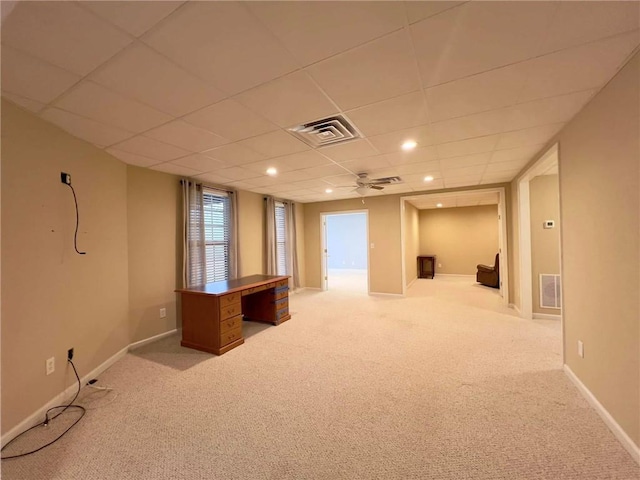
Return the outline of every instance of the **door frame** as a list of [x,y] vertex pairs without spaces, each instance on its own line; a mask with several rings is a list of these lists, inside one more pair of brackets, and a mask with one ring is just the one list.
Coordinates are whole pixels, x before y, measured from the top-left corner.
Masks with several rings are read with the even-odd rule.
[[[533,291],[532,268],[531,224],[530,209],[530,189],[529,185],[531,180],[545,172],[555,164],[560,168],[559,155],[559,144],[555,143],[544,152],[535,163],[530,166],[517,181],[519,248],[519,260],[520,266],[519,273],[520,317],[527,319],[533,319]],[[560,221],[560,276],[562,283],[562,221]],[[562,322],[562,309],[560,309],[560,317]]]
[[[500,256],[499,268],[500,288],[499,290],[505,304],[509,306],[509,271],[508,248],[508,237],[506,213],[506,191],[505,187],[494,187],[490,188],[461,190],[450,192],[442,192],[416,193],[410,197],[425,196],[436,196],[439,198],[453,197],[470,193],[498,193],[498,245]],[[406,275],[405,256],[406,228],[404,215],[405,203],[409,201],[408,196],[402,196],[400,204],[401,232],[402,283],[402,294],[406,295],[407,285],[405,281]]]
[[351,210],[324,212],[320,212],[320,244],[321,266],[321,291],[328,291],[328,262],[326,217],[330,216],[356,214],[365,214],[365,232],[366,240],[365,247],[366,251],[367,273],[367,294],[370,294],[370,263],[369,240],[369,213],[368,209],[362,209],[358,210]]

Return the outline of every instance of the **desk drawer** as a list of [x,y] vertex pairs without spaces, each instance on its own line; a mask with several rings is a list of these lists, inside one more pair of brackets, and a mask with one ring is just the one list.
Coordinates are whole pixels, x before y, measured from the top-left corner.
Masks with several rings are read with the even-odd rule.
[[272,288],[274,288],[275,284],[274,283],[270,283],[268,284],[262,285],[250,288],[242,292],[243,295],[247,295],[266,290]]
[[276,311],[275,318],[276,316],[276,320],[278,323],[281,319],[289,314],[289,311],[288,306],[287,306],[282,309]]
[[233,304],[224,306],[220,305],[220,320],[222,321],[228,318],[234,317],[242,313],[241,307],[241,303],[237,303]]
[[235,341],[242,338],[242,324],[238,327],[223,333],[221,333],[220,338],[220,346],[222,347]]
[[276,301],[275,304],[275,306],[276,310],[280,310],[285,308],[288,309],[288,297]]
[[276,301],[284,298],[288,298],[288,289],[284,288],[285,289],[277,289],[276,287],[274,295],[274,300],[276,300]]
[[281,280],[275,283],[277,288],[280,287],[288,286],[289,283],[287,279],[283,280]]
[[236,292],[231,294],[225,295],[219,297],[219,301],[220,309],[222,310],[224,306],[225,307],[232,304],[239,303],[241,297],[240,292]]
[[241,314],[221,321],[220,326],[220,330],[221,334],[225,333],[236,328],[241,327],[243,318]]

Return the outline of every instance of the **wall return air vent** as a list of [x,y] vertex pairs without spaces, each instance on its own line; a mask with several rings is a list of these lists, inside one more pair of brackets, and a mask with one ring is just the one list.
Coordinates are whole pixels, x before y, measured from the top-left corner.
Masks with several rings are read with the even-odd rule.
[[353,125],[351,125],[345,117],[341,115],[338,115],[289,128],[289,131],[309,145],[315,148],[326,146],[361,138],[361,136]]

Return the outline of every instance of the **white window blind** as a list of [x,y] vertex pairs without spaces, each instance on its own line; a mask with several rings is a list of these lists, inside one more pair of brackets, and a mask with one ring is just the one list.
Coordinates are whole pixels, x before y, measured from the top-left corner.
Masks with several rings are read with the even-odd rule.
[[230,226],[230,199],[226,193],[203,188],[204,233],[205,245],[205,257],[206,283],[209,283],[229,279]]
[[275,201],[275,219],[276,241],[276,253],[277,275],[287,275],[287,270],[286,254],[287,250],[286,227],[286,222],[285,207],[284,203]]

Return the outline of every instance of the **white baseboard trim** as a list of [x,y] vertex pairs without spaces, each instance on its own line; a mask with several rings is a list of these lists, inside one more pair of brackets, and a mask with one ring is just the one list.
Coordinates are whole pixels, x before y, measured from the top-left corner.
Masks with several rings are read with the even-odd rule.
[[543,319],[556,320],[560,321],[561,319],[561,315],[549,314],[537,313],[533,313],[533,319]]
[[435,277],[459,277],[474,278],[477,277],[473,274],[449,274],[437,273],[436,272]]
[[135,342],[129,345],[128,350],[131,351],[135,350],[141,347],[172,335],[176,333],[178,329],[174,329],[169,331]]
[[520,308],[516,305],[512,303],[509,303],[509,308],[511,308],[515,310],[520,316],[521,313]]
[[303,290],[316,291],[323,291],[322,288],[316,287],[303,287]]
[[[67,401],[74,395],[77,390],[77,382],[74,383],[26,418],[13,428],[1,436],[0,443],[3,447],[14,438],[22,432],[43,421],[47,410],[55,406],[60,405]],[[80,378],[80,382],[81,388],[84,388],[89,380],[97,377],[105,371],[129,352],[138,348],[176,333],[178,329],[173,330],[133,343],[120,350],[101,364],[85,375]]]
[[383,296],[400,297],[404,297],[404,295],[400,293],[395,293],[375,292],[369,292],[369,295],[372,296]]
[[407,285],[406,287],[407,289],[411,287],[417,280],[417,277],[414,277]]
[[[0,442],[3,447],[10,441],[22,432],[43,421],[47,410],[55,406],[60,405],[67,401],[74,395],[77,390],[77,382],[75,382],[62,392],[56,396],[32,414],[2,436]],[[129,345],[119,351],[100,365],[87,374],[80,378],[80,384],[83,389],[88,381],[98,376],[127,354],[129,350]]]
[[563,368],[565,373],[578,389],[588,402],[600,416],[608,427],[635,461],[640,465],[640,447],[633,442],[633,441],[620,426],[606,409],[602,405],[593,394],[581,381],[573,372],[568,365],[564,364]]

